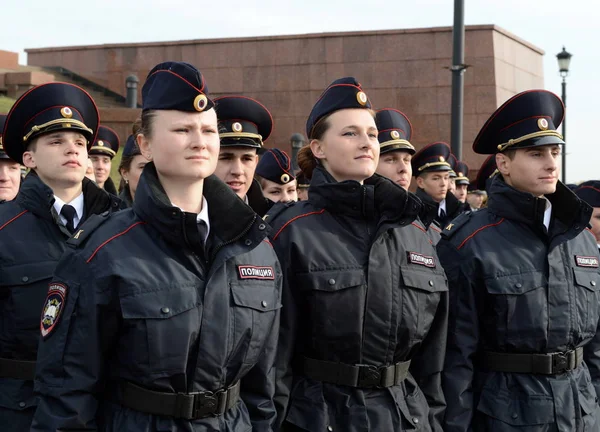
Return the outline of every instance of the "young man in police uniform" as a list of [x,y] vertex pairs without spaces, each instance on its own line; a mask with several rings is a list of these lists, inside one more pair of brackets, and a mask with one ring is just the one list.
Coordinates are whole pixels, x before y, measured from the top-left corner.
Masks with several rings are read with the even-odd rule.
[[84,177],[88,158],[87,148],[94,139],[98,126],[98,111],[91,97],[79,87],[64,83],[51,83],[32,88],[16,101],[7,117],[3,136],[4,150],[10,158],[30,169],[15,200],[0,205],[0,257],[0,375],[0,423],[2,431],[29,431],[36,404],[33,392],[33,384],[40,331],[40,315],[44,312],[49,325],[54,327],[58,305],[44,305],[49,283],[59,259],[66,248],[66,241],[88,216],[118,209],[119,200],[97,187],[95,183]]
[[112,165],[112,160],[119,150],[120,142],[119,138],[116,132],[110,128],[100,125],[96,139],[89,151],[89,156],[93,164],[95,180],[99,187],[114,195],[118,195],[118,192],[110,176]]
[[[378,139],[380,143],[380,156],[376,173],[388,178],[405,190],[409,189],[413,172],[411,161],[416,151],[410,141],[412,134],[412,125],[404,113],[394,109],[382,109],[377,112],[375,118],[378,131]],[[432,223],[437,213],[437,205],[428,200],[423,205],[419,220],[413,223],[419,229],[426,232],[432,244],[436,245],[440,238],[440,230]]]
[[418,188],[415,194],[424,202],[437,207],[437,214],[435,221],[439,227],[443,228],[462,211],[462,205],[449,189],[450,181],[450,174],[452,167],[448,161],[451,156],[451,150],[447,143],[440,142],[436,142],[425,147],[414,155],[411,162],[413,174],[416,178]]
[[261,103],[251,98],[240,96],[226,96],[214,99],[219,121],[220,150],[219,159],[215,175],[225,183],[260,216],[264,216],[272,204],[269,200],[264,197],[258,181],[254,180],[255,171],[259,160],[258,151],[271,134],[273,126],[271,114]]
[[595,239],[586,229],[592,210],[558,180],[562,138],[556,130],[563,119],[564,108],[558,96],[543,90],[533,90],[516,95],[500,107],[483,126],[472,147],[477,154],[494,154],[499,173],[492,177],[488,190],[489,207],[480,211],[465,213],[446,226],[437,248],[440,260],[448,276],[451,302],[443,386],[447,405],[444,430],[448,432],[469,431],[600,431],[600,412],[597,395],[600,390],[600,335],[597,331],[600,314],[600,280],[598,251]]
[[10,159],[4,150],[2,138],[2,135],[6,117],[5,115],[0,115],[0,202],[13,200],[18,193],[21,181],[21,168],[20,164]]

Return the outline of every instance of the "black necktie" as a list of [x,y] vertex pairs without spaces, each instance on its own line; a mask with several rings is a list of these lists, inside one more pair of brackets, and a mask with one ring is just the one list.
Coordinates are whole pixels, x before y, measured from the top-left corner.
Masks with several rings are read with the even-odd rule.
[[60,214],[66,219],[66,225],[65,225],[67,229],[70,233],[73,233],[75,229],[74,222],[74,218],[76,214],[76,211],[73,206],[66,204],[62,207]]
[[440,208],[439,215],[439,217],[441,221],[445,220],[446,216],[446,213],[444,209],[442,208]]
[[204,220],[200,220],[197,224],[199,233],[200,235],[200,239],[204,245],[205,242],[206,244],[208,229],[206,222]]

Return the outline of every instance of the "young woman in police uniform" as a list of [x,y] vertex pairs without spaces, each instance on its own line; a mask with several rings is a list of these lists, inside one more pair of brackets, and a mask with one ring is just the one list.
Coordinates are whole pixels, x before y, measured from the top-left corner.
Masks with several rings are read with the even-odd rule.
[[299,153],[299,166],[311,180],[308,200],[294,204],[277,204],[265,218],[273,228],[271,240],[280,260],[284,274],[283,308],[277,365],[277,393],[278,425],[286,431],[366,431],[441,430],[444,406],[440,383],[446,336],[447,304],[447,283],[433,246],[424,232],[411,226],[419,214],[421,203],[416,197],[388,179],[375,174],[379,156],[378,133],[369,99],[354,78],[342,78],[332,83],[315,104],[307,122],[307,134],[311,143]]
[[63,257],[50,287],[49,301],[54,300],[53,328],[43,320],[36,387],[41,399],[31,431],[69,430],[136,431],[271,431],[275,417],[273,365],[277,340],[281,277],[277,259],[267,239],[267,225],[223,183],[213,176],[219,152],[217,117],[201,74],[190,64],[169,62],[159,64],[150,72],[142,90],[143,101],[142,128],[138,141],[143,156],[152,161],[145,166],[132,208],[108,218],[94,220],[71,240],[75,250]]

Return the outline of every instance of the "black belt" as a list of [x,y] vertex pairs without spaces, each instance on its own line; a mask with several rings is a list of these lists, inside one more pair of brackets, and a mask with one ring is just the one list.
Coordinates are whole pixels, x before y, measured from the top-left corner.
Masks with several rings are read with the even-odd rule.
[[541,354],[518,354],[510,353],[484,352],[483,366],[491,371],[514,373],[553,375],[560,374],[575,369],[580,366],[583,360],[583,347],[564,352]]
[[397,385],[404,381],[408,375],[410,364],[410,360],[404,362],[400,362],[390,366],[379,367],[368,365],[350,365],[342,363],[317,360],[309,358],[304,358],[304,375],[314,380],[341,385],[359,388],[383,388]]
[[195,393],[173,393],[154,391],[143,388],[131,383],[127,382],[121,384],[121,394],[118,402],[124,406],[137,411],[149,414],[192,420],[213,416],[218,416],[223,414],[234,406],[239,399],[240,391],[240,381],[230,387],[213,392],[208,391]]
[[28,361],[8,359],[4,358],[0,358],[0,377],[5,378],[9,378],[25,380],[34,380],[35,377],[36,363],[35,361]]

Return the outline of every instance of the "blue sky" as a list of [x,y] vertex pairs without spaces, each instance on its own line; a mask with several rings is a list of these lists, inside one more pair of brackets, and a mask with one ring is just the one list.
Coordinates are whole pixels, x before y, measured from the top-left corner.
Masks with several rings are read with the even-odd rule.
[[[324,0],[285,1],[264,0],[191,2],[187,0],[122,0],[84,1],[58,4],[41,0],[4,1],[1,11],[2,20],[0,49],[23,53],[25,48],[133,42],[326,32],[451,26],[453,21],[453,0],[388,1]],[[594,149],[600,121],[600,87],[596,77],[600,70],[598,47],[600,39],[600,8],[594,1],[522,0],[465,0],[465,24],[496,24],[546,51],[544,62],[545,88],[561,95],[560,80],[555,55],[565,46],[573,55],[568,81],[567,182],[577,182],[600,177],[600,158]],[[26,63],[26,56],[21,54],[21,62]]]

